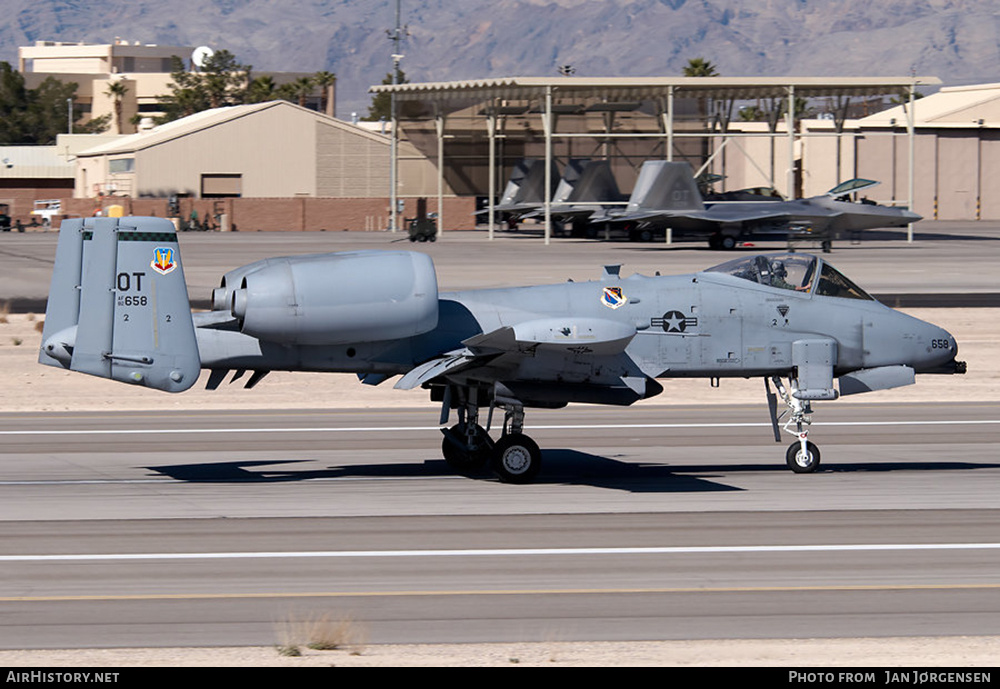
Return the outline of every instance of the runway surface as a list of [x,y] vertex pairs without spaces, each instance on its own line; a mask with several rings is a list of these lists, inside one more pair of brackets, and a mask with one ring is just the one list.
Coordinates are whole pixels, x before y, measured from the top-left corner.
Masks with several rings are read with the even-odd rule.
[[578,407],[551,413],[529,412],[526,429],[545,450],[539,482],[528,486],[503,485],[488,475],[461,478],[450,473],[440,456],[441,435],[429,410],[258,412],[3,414],[0,423],[0,648],[274,644],[282,627],[327,614],[353,618],[372,644],[495,641],[974,635],[1000,634],[1000,450],[1000,404],[837,404],[818,406],[811,436],[824,453],[821,472],[798,476],[784,468],[784,445],[774,443],[765,406],[641,407],[625,410]]

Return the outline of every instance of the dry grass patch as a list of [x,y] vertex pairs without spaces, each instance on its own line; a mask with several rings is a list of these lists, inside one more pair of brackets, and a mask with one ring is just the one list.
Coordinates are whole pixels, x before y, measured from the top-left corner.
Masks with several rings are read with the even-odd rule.
[[363,650],[367,642],[367,632],[364,626],[349,615],[336,615],[329,613],[301,616],[291,616],[277,625],[277,635],[278,641],[276,645],[279,654],[286,656],[300,656],[302,647],[314,650],[346,650],[358,656]]

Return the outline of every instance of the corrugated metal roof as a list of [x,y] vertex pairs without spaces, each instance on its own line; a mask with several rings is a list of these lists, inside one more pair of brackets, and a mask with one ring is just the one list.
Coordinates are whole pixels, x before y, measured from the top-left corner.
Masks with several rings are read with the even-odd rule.
[[[942,88],[939,92],[919,99],[914,102],[915,127],[970,127],[981,126],[1000,127],[1000,83]],[[859,121],[862,126],[877,127],[904,126],[908,120],[905,106],[900,105],[864,118]]]
[[57,146],[0,146],[0,178],[7,179],[28,179],[75,178],[75,162],[69,160],[64,156],[60,154]]
[[260,103],[226,107],[206,110],[156,127],[150,130],[122,137],[112,142],[81,151],[78,155],[84,157],[133,153],[212,127],[273,108],[293,108],[326,120],[333,126],[349,128],[360,135],[377,139],[381,142],[389,143],[389,136],[368,131],[345,122],[337,120],[287,101],[280,100]]
[[578,77],[505,77],[446,82],[431,82],[371,86],[370,93],[396,93],[401,100],[513,99],[530,99],[543,96],[549,88],[562,97],[629,99],[647,99],[667,96],[670,92],[697,97],[744,99],[787,96],[789,87],[794,87],[796,95],[802,97],[816,97],[840,95],[863,96],[885,94],[920,86],[938,85],[942,82],[935,77],[606,77],[600,78]]

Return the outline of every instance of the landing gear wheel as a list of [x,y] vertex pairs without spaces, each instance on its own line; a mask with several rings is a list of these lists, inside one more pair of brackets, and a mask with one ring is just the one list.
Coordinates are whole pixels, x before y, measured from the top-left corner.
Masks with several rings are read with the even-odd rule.
[[736,238],[730,235],[723,235],[720,239],[720,248],[724,250],[733,250],[736,246],[737,243]]
[[466,438],[464,428],[460,425],[454,425],[448,432],[442,442],[442,454],[449,467],[458,473],[463,474],[477,471],[485,467],[492,454],[491,450],[492,444],[486,431],[480,426],[476,425],[476,449],[470,452],[458,441]]
[[786,452],[786,463],[791,470],[796,473],[812,473],[820,466],[820,453],[818,448],[814,443],[806,441],[806,452],[802,452],[801,444],[798,440],[791,444]]
[[507,483],[524,484],[531,482],[540,470],[541,462],[541,453],[536,443],[527,436],[520,433],[512,433],[501,438],[494,447],[492,461],[492,468],[500,480]]

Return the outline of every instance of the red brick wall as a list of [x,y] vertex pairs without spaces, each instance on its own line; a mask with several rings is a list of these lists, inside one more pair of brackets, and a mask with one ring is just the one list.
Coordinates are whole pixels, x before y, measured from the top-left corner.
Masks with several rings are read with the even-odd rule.
[[64,207],[67,200],[71,198],[73,193],[73,180],[38,180],[38,184],[27,186],[23,180],[0,180],[0,203],[8,204],[9,208],[8,212],[13,222],[20,221],[24,224],[29,224],[33,220],[40,222],[39,217],[30,215],[36,200],[49,199],[62,199]]
[[[228,214],[232,230],[240,231],[352,231],[381,230],[387,228],[389,199],[344,199],[303,197],[293,198],[180,199],[180,215],[183,220],[189,220],[192,210],[197,211],[198,219],[212,218],[217,213]],[[103,210],[114,204],[123,205],[125,214],[166,217],[168,200],[164,198],[149,198],[103,197],[99,199],[67,199],[63,205],[68,217],[91,217],[99,207]],[[474,229],[475,200],[471,198],[444,198],[444,221],[446,230]],[[404,211],[399,221],[402,228],[404,218],[414,217],[418,200],[409,198],[404,201]],[[437,211],[437,198],[427,198],[427,211],[432,213]]]

